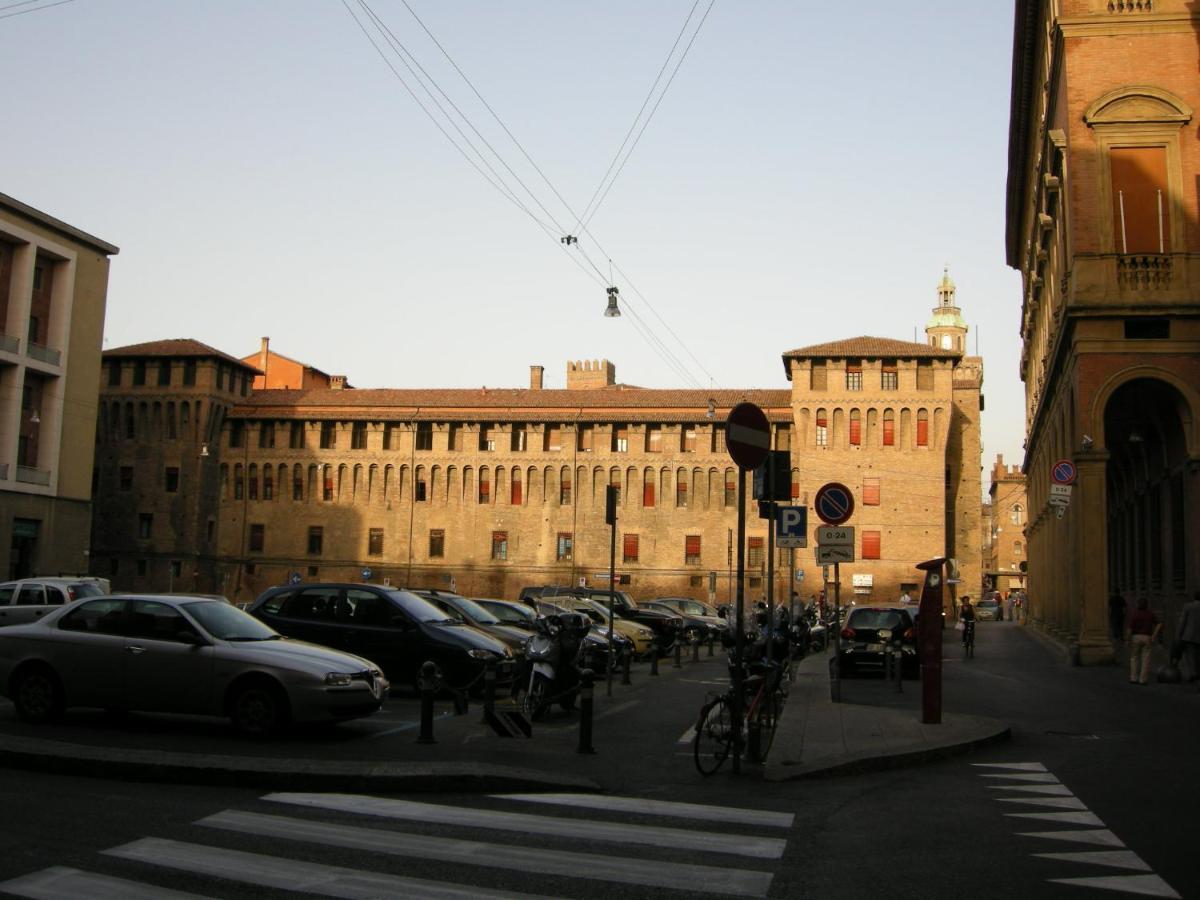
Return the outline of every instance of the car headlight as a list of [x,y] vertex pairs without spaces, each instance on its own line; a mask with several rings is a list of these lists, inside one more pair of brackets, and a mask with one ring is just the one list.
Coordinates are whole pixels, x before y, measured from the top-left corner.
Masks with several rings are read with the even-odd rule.
[[470,658],[485,660],[497,656],[493,652],[485,649],[471,649],[466,652]]
[[324,678],[324,684],[328,686],[349,686],[352,682],[352,674],[332,672],[326,674]]

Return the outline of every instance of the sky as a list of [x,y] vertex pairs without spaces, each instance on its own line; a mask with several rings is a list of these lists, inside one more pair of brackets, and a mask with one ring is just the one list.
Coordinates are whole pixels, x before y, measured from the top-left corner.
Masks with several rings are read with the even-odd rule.
[[[1018,376],[1020,279],[1004,262],[1004,202],[1013,9],[998,0],[830,3],[807,0],[614,0],[580,5],[551,0],[325,0],[0,0],[0,78],[6,86],[0,191],[122,248],[111,265],[104,347],[191,337],[238,357],[256,352],[264,335],[275,350],[366,387],[526,387],[531,364],[546,366],[546,388],[564,387],[567,360],[609,359],[620,382],[648,387],[788,388],[781,353],[811,344],[865,335],[921,341],[947,264],[969,329],[968,347],[984,357],[983,467],[1023,460],[1023,386]],[[411,71],[427,73],[434,94],[462,133],[441,116]],[[604,318],[609,284],[619,287],[622,318]]]

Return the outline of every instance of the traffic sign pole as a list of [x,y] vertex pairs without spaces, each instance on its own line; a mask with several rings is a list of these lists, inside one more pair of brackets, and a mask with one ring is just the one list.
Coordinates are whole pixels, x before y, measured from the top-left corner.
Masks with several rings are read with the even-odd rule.
[[744,568],[746,485],[746,468],[738,466],[737,553],[736,620],[736,628],[733,679],[733,708],[732,713],[734,729],[733,756],[732,768],[734,774],[740,773],[740,761],[742,746],[742,725],[743,679],[742,665],[744,646]]

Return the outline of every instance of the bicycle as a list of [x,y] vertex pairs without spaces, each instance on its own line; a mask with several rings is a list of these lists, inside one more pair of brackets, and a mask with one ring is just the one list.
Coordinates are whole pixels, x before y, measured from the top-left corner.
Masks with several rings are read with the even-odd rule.
[[758,763],[764,762],[771,746],[786,695],[788,662],[784,660],[758,663],[758,671],[743,678],[743,705],[745,716],[741,723],[736,722],[733,712],[734,689],[708,698],[700,711],[693,740],[694,763],[701,775],[708,776],[718,771],[731,754],[737,724],[745,725],[747,760]]
[[974,654],[975,630],[975,620],[968,620],[964,622],[964,628],[962,641],[963,645],[963,659],[973,658]]

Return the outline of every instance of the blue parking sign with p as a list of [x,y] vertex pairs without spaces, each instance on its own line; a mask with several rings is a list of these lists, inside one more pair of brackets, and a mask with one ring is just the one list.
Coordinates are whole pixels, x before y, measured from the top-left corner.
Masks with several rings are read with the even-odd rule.
[[780,548],[806,548],[808,532],[807,523],[807,506],[776,506],[776,546]]

